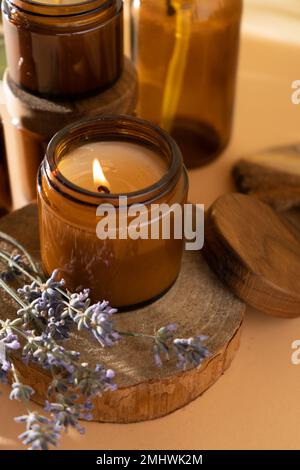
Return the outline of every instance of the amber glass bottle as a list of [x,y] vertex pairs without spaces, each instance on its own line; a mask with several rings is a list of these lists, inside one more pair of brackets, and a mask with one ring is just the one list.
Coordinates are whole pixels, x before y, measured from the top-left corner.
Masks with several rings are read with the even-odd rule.
[[159,124],[171,133],[181,148],[187,166],[192,167],[204,164],[218,156],[228,143],[231,133],[239,42],[240,23],[242,11],[242,0],[130,0],[131,53],[137,65],[140,79],[140,95],[138,115]]
[[35,94],[51,96],[72,97],[101,90],[111,86],[121,75],[123,64],[123,5],[122,0],[89,0],[85,1],[71,0],[63,0],[56,2],[50,0],[38,2],[26,0],[4,0],[2,5],[3,15],[3,22],[9,74],[16,84]]

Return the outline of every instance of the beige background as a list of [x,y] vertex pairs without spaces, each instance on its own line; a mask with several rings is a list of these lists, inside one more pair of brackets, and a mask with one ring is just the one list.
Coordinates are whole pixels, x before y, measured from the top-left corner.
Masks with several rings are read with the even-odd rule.
[[[291,365],[291,343],[296,339],[300,339],[300,320],[283,320],[269,317],[248,308],[240,349],[231,367],[223,377],[201,397],[186,407],[162,419],[150,422],[128,425],[87,424],[85,438],[73,433],[63,438],[60,449],[265,449],[300,449],[299,421],[300,417],[300,366]],[[295,1],[274,0],[278,7],[271,12],[265,9],[263,0],[246,0],[238,87],[237,106],[232,144],[223,157],[208,167],[191,173],[191,184],[190,199],[194,202],[209,204],[219,195],[231,189],[230,170],[232,163],[239,155],[272,145],[294,142],[300,139],[300,107],[291,104],[291,82],[300,78],[299,62],[300,44],[300,8],[295,10]],[[13,417],[23,413],[22,405],[8,400],[6,387],[1,387],[4,393],[0,398],[0,449],[22,448],[15,437],[24,429],[13,422]],[[272,0],[266,0],[265,5],[270,4]]]

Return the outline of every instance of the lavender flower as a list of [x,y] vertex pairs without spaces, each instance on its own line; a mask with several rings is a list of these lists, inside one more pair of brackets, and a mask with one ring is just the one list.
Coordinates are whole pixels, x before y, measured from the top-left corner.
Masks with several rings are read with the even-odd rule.
[[2,339],[1,340],[1,341],[7,349],[18,350],[21,346],[19,341],[17,335],[10,333],[8,333],[7,336]]
[[41,415],[36,412],[32,412],[27,415],[25,415],[15,418],[15,421],[19,423],[26,423],[26,431],[19,436],[19,438],[25,445],[30,446],[29,449],[32,450],[49,450],[49,445],[57,446],[60,435],[60,430],[55,422]]
[[31,387],[18,382],[16,382],[12,384],[12,390],[9,397],[11,400],[28,401],[29,401],[31,396],[35,393],[33,389]]
[[196,367],[200,365],[204,360],[206,358],[210,356],[209,350],[203,345],[203,341],[207,340],[209,337],[202,335],[194,337],[187,339],[175,339],[173,343],[176,354],[177,354],[178,362],[177,364],[178,368],[186,369],[190,365]]
[[80,354],[75,351],[67,351],[64,347],[57,344],[55,340],[44,333],[39,336],[35,336],[33,332],[29,332],[27,338],[27,342],[23,349],[23,359],[25,363],[29,363],[29,361],[33,361],[45,369],[50,369],[51,367],[55,367],[60,370],[64,370],[69,373],[73,373],[74,369],[73,361],[78,360]]
[[89,367],[87,363],[82,363],[73,376],[75,377],[74,384],[83,396],[87,397],[89,399],[96,396],[101,394],[106,391],[115,391],[117,387],[113,380],[116,374],[110,369],[105,369],[102,365],[98,364],[93,368]]
[[159,329],[156,333],[154,339],[153,354],[154,352],[154,360],[157,367],[163,367],[163,356],[167,360],[169,360],[170,354],[170,340],[172,340],[174,336],[174,332],[178,329],[176,324],[170,324],[166,326]]
[[71,325],[71,321],[76,322],[79,330],[83,328],[88,329],[103,347],[114,345],[122,337],[113,329],[112,315],[118,311],[110,307],[108,302],[103,301],[94,305],[90,305],[89,290],[87,289],[82,292],[69,295],[63,291],[64,285],[64,280],[57,281],[58,270],[55,270],[45,284],[40,285],[37,281],[18,290],[18,293],[30,304],[18,310],[18,315],[22,316],[24,322],[29,323],[31,318],[38,318],[47,321],[45,333],[49,336],[58,339],[63,339],[68,338]]
[[68,319],[61,319],[63,318],[58,319],[54,316],[50,317],[47,324],[47,328],[45,330],[47,336],[60,340],[68,339],[69,337],[71,326],[71,321]]
[[9,383],[8,382],[8,374],[11,368],[11,363],[5,359],[5,360],[0,361],[0,383],[5,384]]
[[13,334],[11,330],[10,322],[7,321],[0,334],[0,383],[6,384],[8,380],[8,374],[11,369],[11,363],[7,356],[7,352],[10,350],[18,350],[21,346],[19,341],[17,335]]
[[[81,418],[91,420],[92,416],[91,412],[93,408],[91,398],[108,390],[115,390],[116,386],[112,381],[115,375],[112,370],[106,370],[103,366],[98,365],[93,369],[85,363],[78,365],[69,379],[69,382],[74,390],[78,391],[78,393],[66,393],[66,389],[63,393],[56,393],[56,402],[51,403],[47,400],[45,410],[53,415],[58,426],[66,429],[71,426],[78,430],[81,434],[85,431],[78,421]],[[51,383],[48,391],[50,396],[55,387],[56,390],[60,387],[59,380],[54,387]],[[79,396],[85,397],[85,401],[78,403]]]
[[58,293],[57,289],[63,288],[65,284],[64,280],[57,281],[59,270],[54,270],[49,279],[43,284],[41,284],[37,281],[32,282],[30,285],[26,285],[22,288],[18,289],[19,294],[26,300],[30,303],[40,297],[44,293],[46,297],[44,298],[52,298],[52,297],[56,298]]
[[22,255],[18,254],[16,255],[12,255],[11,257],[11,261],[9,261],[7,266],[7,270],[1,273],[1,277],[5,282],[9,282],[13,281],[16,277],[22,274],[20,270],[18,269],[16,265],[18,265],[23,268],[26,268],[28,271],[28,267],[24,264]]
[[46,400],[45,411],[51,413],[55,417],[55,421],[58,427],[62,429],[66,430],[70,427],[75,428],[80,434],[84,434],[84,427],[79,423],[79,419],[84,416],[82,416],[82,412],[85,408],[83,405],[74,403],[74,400],[78,399],[77,395],[69,397],[68,396],[58,395],[56,403],[51,403]]
[[187,339],[174,339],[174,335],[177,328],[177,324],[171,324],[159,329],[154,336],[154,344],[153,348],[155,364],[159,367],[163,367],[163,359],[168,360],[170,359],[171,353],[175,353],[177,360],[177,368],[186,369],[189,365],[196,367],[200,365],[205,358],[209,357],[210,354],[208,349],[202,344],[208,337],[203,335],[194,337]]
[[70,351],[59,345],[51,338],[44,334],[40,336],[35,336],[31,332],[28,336],[28,341],[23,350],[23,354],[25,362],[33,361],[45,369],[54,369],[56,373],[54,379],[49,388],[49,395],[66,391],[71,385],[79,391],[84,396],[89,398],[100,394],[108,390],[115,390],[115,385],[113,382],[114,375],[113,371],[105,369],[102,365],[96,365],[93,369],[86,363],[79,363],[80,355],[77,351]]
[[47,281],[43,284],[35,282],[20,289],[17,291],[27,303],[28,301],[28,305],[18,310],[18,315],[22,317],[25,323],[29,323],[32,318],[37,318],[43,321],[46,327],[44,332],[49,336],[58,339],[64,339],[68,338],[71,325],[71,320],[67,318],[61,318],[65,308],[67,294],[64,294],[62,290],[65,284],[64,280],[57,281],[58,270],[55,270]]
[[87,307],[87,299],[84,303],[84,308],[73,317],[73,321],[77,324],[79,331],[85,328],[90,331],[102,347],[110,347],[117,343],[121,338],[121,336],[114,328],[112,317],[117,311],[109,305],[109,302],[103,301]]
[[83,311],[89,307],[90,305],[90,298],[89,300],[90,290],[86,289],[79,293],[74,293],[70,295],[69,304],[65,309],[62,315],[62,318],[67,318],[69,315],[73,320],[76,315],[76,311]]

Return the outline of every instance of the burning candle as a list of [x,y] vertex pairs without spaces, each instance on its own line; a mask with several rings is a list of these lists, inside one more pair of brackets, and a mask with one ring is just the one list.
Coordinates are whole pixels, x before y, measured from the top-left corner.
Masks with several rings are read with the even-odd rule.
[[[177,203],[181,208],[186,201],[188,182],[180,151],[175,143],[164,131],[149,123],[135,118],[121,116],[117,117],[101,117],[76,123],[62,130],[51,140],[38,176],[38,196],[42,262],[47,274],[58,267],[70,290],[89,286],[95,299],[107,299],[116,307],[126,307],[143,303],[159,296],[173,284],[179,273],[184,240],[176,239],[172,230],[168,239],[163,238],[160,230],[155,239],[151,235],[151,209],[153,204],[164,204],[170,206]],[[138,204],[146,216],[143,229],[148,229],[148,238],[134,238],[121,236],[121,219],[124,215],[123,203],[125,198],[129,224],[135,219],[129,211]],[[116,237],[99,237],[99,225],[105,221],[104,211],[98,209],[107,207],[116,212]]]
[[9,74],[16,84],[31,92],[48,96],[72,97],[103,90],[107,88],[117,81],[121,74],[123,66],[123,0],[90,0],[86,1],[76,0],[43,0],[39,1],[19,0],[4,0],[2,3],[4,32]]
[[106,141],[99,141],[81,145],[72,149],[64,155],[58,166],[59,171],[63,176],[76,185],[89,191],[95,191],[118,194],[126,194],[132,192],[141,190],[157,182],[167,171],[167,163],[157,153],[152,150],[130,142]]

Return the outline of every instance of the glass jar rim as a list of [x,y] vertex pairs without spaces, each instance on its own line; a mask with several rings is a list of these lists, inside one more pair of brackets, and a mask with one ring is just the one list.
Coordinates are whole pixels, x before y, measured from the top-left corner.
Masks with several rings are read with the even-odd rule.
[[[45,157],[42,164],[49,182],[52,186],[67,198],[89,205],[97,206],[105,202],[117,205],[120,197],[127,196],[129,205],[135,203],[147,203],[171,190],[179,180],[182,170],[185,171],[181,152],[175,140],[164,130],[152,123],[136,117],[124,115],[103,115],[95,117],[82,119],[65,127],[54,135],[48,145]],[[156,145],[159,153],[164,157],[160,143],[164,146],[165,154],[168,153],[169,165],[165,174],[155,183],[142,189],[133,192],[108,194],[93,192],[76,185],[67,179],[58,169],[57,150],[61,145],[60,156],[66,149],[67,143],[74,145],[74,134],[77,135],[77,142],[87,143],[86,132],[90,131],[91,140],[135,142],[137,145],[146,146],[150,144]],[[142,136],[136,133],[145,130]],[[84,135],[84,140],[79,138]],[[111,125],[111,129],[106,128]]]
[[122,0],[84,0],[74,3],[70,0],[70,3],[66,4],[53,3],[49,0],[49,3],[44,3],[32,0],[5,0],[24,12],[44,16],[54,16],[58,17],[63,16],[70,16],[90,13],[95,10],[98,10],[104,12],[106,9],[109,14],[110,9],[113,15],[122,8]]

